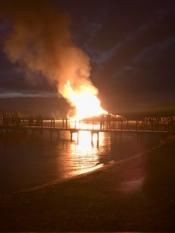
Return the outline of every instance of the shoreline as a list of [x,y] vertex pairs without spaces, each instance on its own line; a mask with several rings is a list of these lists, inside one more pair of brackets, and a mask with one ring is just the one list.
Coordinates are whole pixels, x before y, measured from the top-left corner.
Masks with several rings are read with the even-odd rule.
[[141,156],[136,156],[132,160],[122,163],[116,165],[112,164],[110,168],[102,171],[95,171],[85,176],[63,183],[54,185],[41,189],[23,193],[19,193],[0,201],[1,209],[0,219],[1,219],[0,231],[87,231],[146,231],[171,231],[175,230],[174,215],[175,217],[175,193],[173,188],[175,184],[175,137],[172,136],[155,148]]

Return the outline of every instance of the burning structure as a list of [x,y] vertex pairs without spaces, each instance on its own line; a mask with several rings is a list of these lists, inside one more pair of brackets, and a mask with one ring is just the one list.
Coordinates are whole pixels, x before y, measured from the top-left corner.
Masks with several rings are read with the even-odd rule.
[[83,118],[96,116],[107,113],[102,107],[98,95],[98,91],[90,79],[91,68],[89,56],[74,44],[71,38],[70,25],[70,21],[69,17],[65,11],[56,5],[52,5],[51,1],[47,0],[37,1],[32,0],[25,2],[21,0],[14,0],[12,4],[11,1],[8,0],[0,4],[0,8],[2,9],[2,18],[6,20],[10,23],[10,29],[4,41],[4,50],[11,62],[20,64],[25,69],[27,73],[40,73],[48,79],[50,83],[55,83],[58,93],[68,100],[68,101],[75,109],[75,117],[80,119]]

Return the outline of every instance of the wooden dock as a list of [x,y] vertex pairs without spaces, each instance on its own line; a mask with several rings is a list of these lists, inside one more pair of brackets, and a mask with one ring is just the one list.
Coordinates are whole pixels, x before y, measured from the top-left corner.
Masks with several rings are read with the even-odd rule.
[[81,132],[82,131],[86,131],[92,133],[90,134],[109,133],[115,134],[120,133],[125,133],[144,134],[166,134],[170,132],[167,130],[157,129],[153,129],[129,128],[100,128],[100,126],[96,125],[95,124],[96,128],[92,125],[88,125],[87,123],[87,127],[82,127],[76,126],[78,127],[69,126],[65,127],[47,126],[44,125],[40,126],[32,126],[28,125],[16,126],[0,126],[0,130],[1,132],[20,131],[35,131],[39,132],[48,131],[52,133],[58,133],[62,131],[66,131],[70,133],[72,139],[72,134]]
[[98,139],[100,133],[122,134],[126,133],[141,134],[167,134],[170,132],[175,132],[175,126],[174,121],[169,122],[163,121],[163,122],[155,120],[128,120],[118,119],[102,118],[99,120],[83,121],[79,121],[67,119],[63,119],[55,120],[54,118],[48,119],[44,119],[40,117],[34,119],[29,117],[27,118],[16,118],[6,118],[0,122],[0,133],[6,133],[14,131],[32,132],[38,132],[42,133],[45,131],[49,131],[51,135],[55,132],[58,136],[60,132],[65,131],[69,132],[71,141],[73,138],[73,134],[79,134],[79,132],[84,131],[90,132],[92,136],[96,133]]

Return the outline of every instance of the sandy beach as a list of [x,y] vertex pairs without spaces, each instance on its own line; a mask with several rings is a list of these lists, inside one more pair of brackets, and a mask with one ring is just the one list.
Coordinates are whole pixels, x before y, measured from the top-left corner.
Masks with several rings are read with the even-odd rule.
[[51,186],[28,192],[20,193],[7,196],[1,196],[0,203],[1,207],[0,226],[0,231],[96,231],[173,231],[175,228],[174,215],[175,217],[175,193],[174,189],[175,183],[175,139],[172,137],[153,150],[139,155],[136,155],[131,159],[111,165],[107,169],[103,169],[81,177],[63,183],[51,185]]

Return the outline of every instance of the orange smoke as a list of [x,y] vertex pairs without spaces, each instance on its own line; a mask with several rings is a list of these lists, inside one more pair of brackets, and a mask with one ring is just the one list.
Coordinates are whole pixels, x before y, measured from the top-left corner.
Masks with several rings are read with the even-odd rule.
[[25,67],[27,71],[31,73],[30,78],[33,72],[42,73],[52,84],[56,84],[58,92],[71,103],[70,104],[76,108],[76,117],[80,118],[89,117],[106,113],[101,106],[100,101],[97,96],[98,92],[90,80],[91,67],[89,57],[79,48],[75,46],[71,38],[70,27],[69,29],[70,21],[66,12],[57,5],[53,5],[53,2],[46,0],[28,1],[18,0],[14,0],[15,3],[11,4],[11,0],[7,0],[0,4],[0,12],[11,24],[11,30],[7,36],[4,45],[4,50],[8,57],[11,61]]

